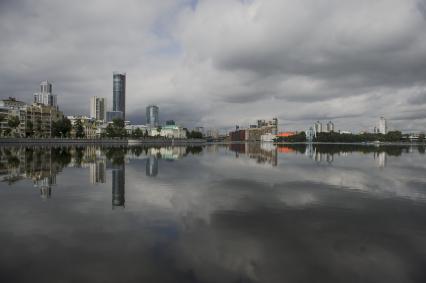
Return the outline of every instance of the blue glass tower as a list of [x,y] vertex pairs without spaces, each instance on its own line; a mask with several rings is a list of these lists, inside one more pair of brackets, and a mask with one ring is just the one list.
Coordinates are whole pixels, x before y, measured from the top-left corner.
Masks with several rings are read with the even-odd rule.
[[146,109],[146,121],[147,125],[151,127],[155,127],[159,125],[159,107],[155,105],[149,105]]
[[123,119],[125,119],[125,107],[126,85],[126,74],[124,73],[120,73],[114,72],[113,75],[113,111],[121,111]]

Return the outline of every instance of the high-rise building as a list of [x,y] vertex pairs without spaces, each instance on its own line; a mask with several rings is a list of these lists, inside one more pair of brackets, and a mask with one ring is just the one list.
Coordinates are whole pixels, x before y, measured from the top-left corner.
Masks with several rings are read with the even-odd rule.
[[114,72],[113,75],[113,111],[121,111],[123,115],[123,119],[125,120],[125,107],[126,85],[126,74],[124,73],[120,73]]
[[385,118],[384,117],[380,117],[379,124],[379,132],[382,134],[387,134],[387,122]]
[[159,107],[155,105],[149,105],[146,109],[146,122],[148,126],[155,127],[159,125]]
[[94,96],[90,98],[90,115],[93,119],[94,118],[99,121],[105,121],[106,119],[106,107],[105,98]]
[[111,122],[115,119],[123,119],[124,121],[123,117],[123,113],[120,111],[107,111],[106,114],[106,120],[107,122]]
[[322,127],[322,123],[319,121],[317,121],[314,125],[315,134],[316,133],[321,133],[323,131]]
[[52,91],[52,84],[46,80],[47,81],[42,81],[40,85],[40,92],[36,93],[34,93],[34,102],[48,106],[51,106],[57,108],[57,95],[53,94]]
[[330,121],[329,121],[326,126],[327,133],[328,132],[334,132],[334,123]]

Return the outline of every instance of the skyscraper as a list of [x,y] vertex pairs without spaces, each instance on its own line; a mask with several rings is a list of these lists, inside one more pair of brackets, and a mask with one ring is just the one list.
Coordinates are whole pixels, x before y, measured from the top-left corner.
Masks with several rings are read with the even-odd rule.
[[155,105],[149,105],[146,109],[146,122],[148,126],[155,127],[159,125],[159,107]]
[[126,85],[126,74],[124,73],[120,73],[114,72],[113,75],[113,111],[121,111],[123,114],[123,119],[125,119],[125,107]]
[[101,120],[104,121],[106,120],[106,111],[105,98],[95,96],[90,98],[90,116],[95,119],[101,121]]
[[34,103],[37,103],[42,104],[47,106],[51,106],[57,108],[57,97],[56,95],[52,93],[52,84],[46,80],[47,81],[42,81],[40,84],[40,92],[36,93],[34,93]]
[[387,122],[385,118],[384,117],[380,117],[379,124],[379,132],[382,134],[387,134]]

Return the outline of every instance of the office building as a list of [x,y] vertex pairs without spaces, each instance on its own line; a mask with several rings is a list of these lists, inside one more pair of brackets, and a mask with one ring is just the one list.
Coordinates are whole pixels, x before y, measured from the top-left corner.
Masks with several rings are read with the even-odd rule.
[[90,116],[98,121],[106,121],[106,105],[105,98],[95,96],[90,98]]
[[32,123],[35,136],[38,137],[52,137],[52,123],[58,121],[63,118],[63,113],[57,110],[57,108],[52,106],[47,106],[40,104],[35,104],[26,107],[25,116],[26,114],[26,123],[20,123],[24,125],[30,121]]
[[314,127],[311,127],[305,131],[306,139],[307,142],[313,142],[316,136],[316,133],[314,129],[312,128]]
[[123,112],[119,111],[107,111],[106,114],[106,120],[107,122],[111,122],[115,119],[124,119],[123,116]]
[[334,132],[334,123],[330,121],[329,121],[326,126],[326,131],[329,132]]
[[9,99],[4,99],[0,100],[0,107],[4,108],[15,109],[23,108],[28,105],[24,102],[17,100],[14,98],[12,97],[7,98]]
[[383,134],[387,134],[388,129],[387,128],[387,122],[385,118],[384,117],[380,117],[379,124],[379,133]]
[[118,111],[122,112],[122,119],[125,120],[126,114],[125,108],[126,98],[125,100],[126,92],[126,74],[124,73],[120,73],[114,72],[113,75],[113,106],[112,110],[114,111]]
[[52,84],[46,80],[47,81],[42,81],[40,85],[40,92],[36,93],[34,93],[34,103],[40,104],[57,108],[57,95],[53,94],[52,91]]
[[262,120],[258,120],[256,125],[252,125],[246,129],[241,129],[237,126],[235,131],[230,133],[230,141],[261,141],[261,136],[267,134],[277,135],[278,129],[278,118],[274,118],[269,121]]
[[316,133],[322,133],[323,131],[322,123],[319,121],[317,121],[314,125],[315,134]]
[[151,127],[155,127],[159,126],[159,107],[155,105],[149,105],[146,109],[146,124]]

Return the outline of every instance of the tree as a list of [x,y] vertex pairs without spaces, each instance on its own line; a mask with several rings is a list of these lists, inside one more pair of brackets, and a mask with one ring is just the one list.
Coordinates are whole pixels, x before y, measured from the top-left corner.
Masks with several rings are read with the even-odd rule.
[[397,142],[401,141],[402,137],[402,133],[399,131],[390,131],[385,135],[384,140],[388,142]]
[[422,133],[420,134],[419,135],[419,139],[418,137],[419,142],[424,142],[425,140],[425,135],[426,134]]
[[193,131],[189,132],[187,130],[187,138],[190,139],[202,139],[203,137],[202,133],[197,131]]
[[104,134],[108,137],[126,137],[127,133],[125,129],[125,127],[124,120],[117,118],[115,119],[113,119],[113,123],[108,125],[106,128],[106,133]]
[[8,126],[12,129],[16,130],[16,129],[20,124],[20,122],[19,117],[15,116],[11,116],[10,118],[9,116],[8,122]]
[[34,134],[33,125],[32,121],[28,120],[26,123],[26,136],[30,137]]
[[75,134],[77,138],[81,138],[85,137],[84,129],[81,119],[77,119],[74,126],[75,132]]
[[133,130],[132,137],[137,138],[141,138],[143,135],[143,133],[141,129],[140,128],[136,128],[136,129],[134,132]]
[[35,132],[37,136],[41,136],[42,134],[42,122],[40,118],[37,118],[36,123]]
[[306,136],[305,132],[301,132],[294,135],[286,137],[279,137],[275,140],[278,142],[306,142]]
[[63,118],[57,121],[54,121],[52,124],[52,135],[56,137],[67,137],[71,131],[72,125],[71,126],[71,122],[68,118],[64,117]]

